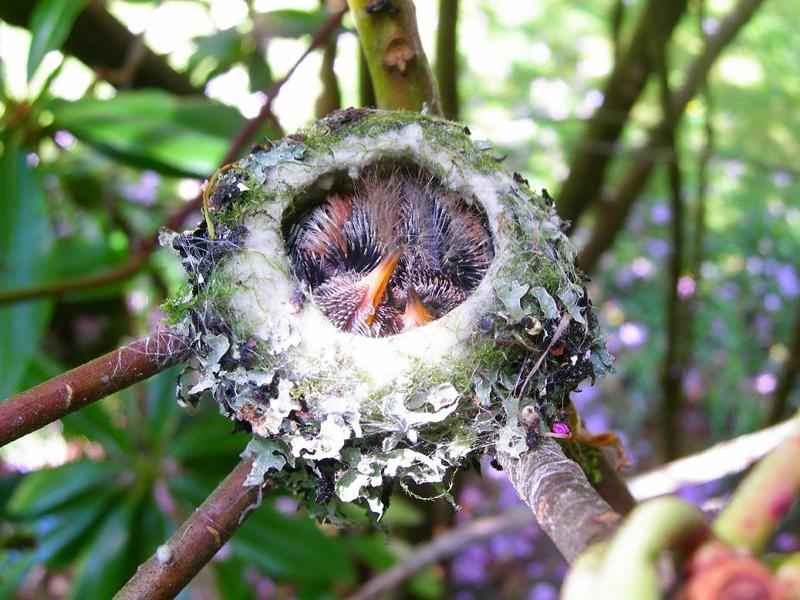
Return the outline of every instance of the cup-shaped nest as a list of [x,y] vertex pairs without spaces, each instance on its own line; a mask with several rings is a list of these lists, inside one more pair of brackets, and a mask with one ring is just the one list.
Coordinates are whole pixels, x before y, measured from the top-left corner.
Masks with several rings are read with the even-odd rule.
[[445,490],[447,469],[490,450],[518,456],[555,423],[575,386],[602,373],[611,366],[569,240],[547,194],[535,194],[521,176],[504,171],[490,144],[473,140],[464,126],[417,114],[354,109],[334,113],[304,132],[257,150],[212,178],[209,217],[214,236],[205,222],[192,233],[165,237],[179,254],[191,280],[185,295],[169,304],[178,327],[194,340],[195,353],[179,381],[179,400],[191,406],[209,392],[225,414],[254,435],[244,454],[255,456],[251,483],[277,471],[282,484],[295,490],[317,517],[333,518],[340,502],[358,502],[380,515],[389,482],[432,484],[434,494]]

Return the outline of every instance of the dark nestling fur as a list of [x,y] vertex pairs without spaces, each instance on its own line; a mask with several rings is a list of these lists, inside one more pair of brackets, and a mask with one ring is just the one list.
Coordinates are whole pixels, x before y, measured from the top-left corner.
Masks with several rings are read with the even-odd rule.
[[[482,213],[429,179],[422,180],[419,172],[399,169],[387,174],[383,171],[369,170],[354,183],[352,193],[330,195],[293,227],[288,242],[295,275],[309,290],[320,308],[329,320],[342,330],[373,337],[397,334],[424,323],[409,317],[409,300],[415,293],[421,303],[426,322],[442,316],[464,301],[482,279],[494,255],[492,240]],[[365,309],[363,300],[382,265],[386,264],[390,256],[399,256],[392,268],[388,283],[376,306]]]

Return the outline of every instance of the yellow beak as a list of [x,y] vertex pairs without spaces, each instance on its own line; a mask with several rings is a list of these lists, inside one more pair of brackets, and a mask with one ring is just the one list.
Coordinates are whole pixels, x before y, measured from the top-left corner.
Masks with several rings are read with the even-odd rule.
[[418,295],[412,286],[409,286],[407,294],[407,300],[404,314],[405,330],[412,329],[416,327],[422,326],[434,320],[434,317],[421,301]]
[[366,309],[365,323],[370,327],[373,323],[377,309],[381,302],[385,294],[388,283],[403,252],[396,251],[387,256],[366,276],[364,282],[368,285],[359,307],[359,312]]

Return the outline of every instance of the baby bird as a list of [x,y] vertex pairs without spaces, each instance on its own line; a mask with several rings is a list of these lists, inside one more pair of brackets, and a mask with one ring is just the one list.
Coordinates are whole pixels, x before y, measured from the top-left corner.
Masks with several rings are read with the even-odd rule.
[[372,337],[392,335],[424,325],[444,315],[464,301],[481,280],[494,256],[492,241],[483,214],[412,170],[397,170],[389,174],[371,169],[355,183],[351,194],[331,194],[293,228],[287,241],[295,275],[309,290],[320,309],[333,324],[344,331]]

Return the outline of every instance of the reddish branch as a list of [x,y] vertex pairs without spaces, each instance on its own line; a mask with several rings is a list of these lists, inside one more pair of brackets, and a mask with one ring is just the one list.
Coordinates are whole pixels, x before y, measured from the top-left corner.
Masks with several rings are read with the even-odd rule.
[[124,389],[157,373],[183,360],[188,355],[188,348],[183,339],[171,333],[161,332],[139,340],[118,349],[7,399],[0,404],[0,447],[117,391]]
[[[92,275],[58,281],[0,293],[0,305],[45,297],[59,296],[71,292],[110,284],[125,280],[139,271],[146,263],[148,257],[158,246],[159,229],[149,236],[133,243],[134,252],[126,263],[116,268]],[[338,26],[346,9],[342,9],[333,14],[314,35],[309,47],[290,69],[283,78],[273,83],[267,93],[267,97],[258,115],[247,121],[237,133],[222,161],[223,166],[236,160],[261,126],[269,121],[278,129],[279,125],[272,111],[274,101],[283,86],[309,54],[322,45],[325,41]],[[202,198],[202,194],[186,204],[165,222],[164,227],[177,230],[191,214],[200,209]]]
[[[637,151],[610,201],[603,204],[602,209],[597,212],[597,218],[591,237],[579,255],[581,269],[588,273],[592,271],[603,252],[609,248],[624,224],[634,202],[644,188],[655,165],[660,160],[672,160],[672,154],[663,151],[664,141],[664,125],[652,129],[645,145]],[[709,70],[724,48],[732,41],[764,0],[740,0],[736,7],[720,24],[715,34],[709,37],[702,53],[689,65],[683,85],[673,94],[671,104],[677,120],[684,111],[689,101],[695,96],[705,80]]]
[[222,481],[203,503],[165,543],[159,547],[151,558],[137,569],[136,573],[114,597],[115,600],[130,600],[139,599],[158,600],[174,598],[215,555],[257,506],[265,486],[244,486],[252,466],[252,459],[245,459]]
[[[661,48],[666,47],[673,30],[686,8],[687,0],[651,0],[642,9],[628,48],[618,60],[603,90],[603,102],[587,125],[585,132],[576,147],[570,166],[570,172],[559,194],[558,201],[559,212],[564,219],[575,222],[589,205],[594,203],[600,194],[610,156],[595,152],[598,147],[607,148],[616,146],[633,105],[639,97],[651,72],[655,70],[651,62],[649,49],[652,43]],[[651,13],[660,13],[660,23],[654,37],[649,23]]]

